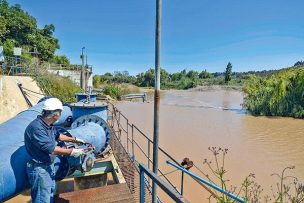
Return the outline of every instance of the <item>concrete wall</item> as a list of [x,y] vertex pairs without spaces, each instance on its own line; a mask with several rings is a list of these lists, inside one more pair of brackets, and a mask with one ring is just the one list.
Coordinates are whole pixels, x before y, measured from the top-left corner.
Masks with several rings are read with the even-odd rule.
[[[54,74],[55,74],[66,77],[70,77],[71,80],[80,86],[81,71],[65,70],[47,70],[50,72]],[[92,74],[89,78],[88,83],[88,87],[93,87],[93,78]]]
[[35,92],[39,93],[41,94],[37,94],[27,91],[26,90],[28,98],[33,105],[37,104],[38,101],[43,97],[42,93],[40,89],[36,83],[31,77],[21,76],[4,76],[0,75],[0,84],[2,84],[0,88],[0,123],[2,123],[13,117],[18,114],[18,113],[27,109],[28,109],[28,106],[17,84],[18,82],[22,84],[23,87]]

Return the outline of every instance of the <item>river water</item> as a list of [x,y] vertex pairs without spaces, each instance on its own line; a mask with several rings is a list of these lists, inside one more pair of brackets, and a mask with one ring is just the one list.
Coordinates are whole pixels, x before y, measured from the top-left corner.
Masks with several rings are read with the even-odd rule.
[[[212,154],[207,147],[220,147],[229,149],[225,159],[226,178],[230,180],[227,184],[228,186],[233,185],[239,187],[244,179],[250,173],[254,173],[256,177],[256,181],[264,188],[263,196],[270,193],[270,185],[276,188],[275,183],[278,182],[278,178],[270,175],[274,173],[280,173],[286,166],[295,166],[295,170],[288,170],[286,174],[295,176],[299,178],[300,182],[304,183],[304,120],[299,119],[276,117],[253,116],[245,112],[242,108],[243,96],[241,92],[233,90],[213,90],[208,91],[167,91],[163,92],[161,97],[160,118],[160,146],[177,159],[181,160],[185,157],[189,157],[203,172],[208,174],[216,182],[216,178],[212,177],[211,173],[206,164],[202,164],[205,158],[211,161],[214,167],[215,162]],[[153,103],[131,102],[120,102],[117,107],[129,118],[129,121],[133,123],[151,138],[153,133]],[[204,189],[189,178],[185,179],[185,197],[192,202],[207,202],[208,193]],[[160,158],[159,166],[163,167],[165,172],[169,172],[173,169],[165,165],[165,158]],[[177,172],[168,175],[176,183],[180,182],[180,177]]]

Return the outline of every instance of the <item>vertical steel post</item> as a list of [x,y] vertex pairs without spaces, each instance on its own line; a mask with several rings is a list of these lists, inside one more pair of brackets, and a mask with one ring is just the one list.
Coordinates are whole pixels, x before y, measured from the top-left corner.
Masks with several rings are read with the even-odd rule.
[[151,152],[150,147],[150,140],[148,140],[148,167],[150,170],[150,150]]
[[120,121],[120,114],[121,114],[119,110],[118,119],[118,125],[119,137],[119,141],[121,141],[121,134]]
[[129,153],[129,123],[127,118],[127,131],[126,129],[127,133],[127,153]]
[[[150,166],[150,162],[151,152],[150,154],[151,148],[151,143],[149,139],[148,142],[148,169],[150,169],[151,170]],[[148,181],[150,185],[150,177],[148,177]]]
[[183,195],[184,187],[184,173],[182,170],[181,179],[181,195]]
[[85,91],[86,91],[85,82],[85,69],[84,65],[85,67],[84,60],[84,55],[83,50],[84,52],[85,47],[82,47],[81,59],[82,61],[81,76],[81,83],[80,81],[81,85],[80,83],[82,89]]
[[86,56],[86,60],[84,68],[85,67],[84,71],[85,69],[84,73],[85,79],[85,90],[88,91],[88,83],[89,75],[88,70],[87,55]]
[[134,126],[132,123],[132,130],[131,128],[132,136],[131,134],[132,138],[132,157],[135,158],[134,149]]
[[[157,174],[158,168],[158,158],[159,136],[159,117],[160,95],[160,56],[161,34],[161,20],[162,0],[156,0],[156,17],[155,46],[155,83],[154,104],[154,126],[153,147],[153,171],[156,175]],[[157,188],[156,183],[153,182],[152,187],[152,201],[153,203],[157,203]]]
[[145,201],[145,193],[144,195],[145,191],[144,176],[144,171],[140,166],[140,203],[144,203]]

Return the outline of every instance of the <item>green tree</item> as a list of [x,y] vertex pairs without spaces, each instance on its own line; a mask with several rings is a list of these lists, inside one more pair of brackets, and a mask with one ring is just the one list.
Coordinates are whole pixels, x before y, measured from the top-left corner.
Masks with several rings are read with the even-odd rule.
[[160,80],[161,86],[166,87],[170,80],[170,75],[166,70],[161,68],[160,71]]
[[144,80],[142,86],[149,87],[155,86],[154,85],[155,78],[154,75],[154,69],[149,69],[149,70],[145,72],[144,76]]
[[199,78],[204,79],[211,78],[212,77],[212,73],[211,75],[206,69],[204,70],[199,74]]
[[2,42],[4,37],[8,31],[7,28],[7,23],[6,19],[2,16],[0,16],[0,42]]
[[232,70],[232,64],[229,62],[226,68],[225,73],[225,83],[227,83],[231,80]]
[[171,77],[172,81],[178,81],[182,79],[183,75],[179,72],[171,74]]
[[110,73],[106,73],[103,75],[101,75],[101,82],[112,82],[113,80],[113,75]]
[[50,62],[56,64],[60,64],[64,66],[69,66],[70,64],[70,60],[64,55],[54,55],[52,59],[51,58]]
[[[1,44],[9,48],[11,47],[10,45],[29,48],[32,47],[36,47],[40,53],[39,57],[44,61],[47,61],[53,58],[55,50],[59,48],[59,44],[57,39],[53,35],[55,28],[53,24],[45,25],[43,29],[38,29],[36,19],[23,10],[20,5],[16,4],[17,5],[10,6],[6,0],[0,0],[0,38]],[[5,50],[5,55],[12,55],[11,50]]]
[[197,80],[199,77],[199,73],[197,71],[191,70],[185,75],[192,80]]
[[93,87],[94,87],[98,88],[100,85],[101,80],[101,76],[99,75],[94,75],[93,78]]
[[9,39],[5,41],[4,44],[4,53],[5,55],[9,55],[9,56],[13,55],[13,49],[15,45],[15,40],[11,39]]

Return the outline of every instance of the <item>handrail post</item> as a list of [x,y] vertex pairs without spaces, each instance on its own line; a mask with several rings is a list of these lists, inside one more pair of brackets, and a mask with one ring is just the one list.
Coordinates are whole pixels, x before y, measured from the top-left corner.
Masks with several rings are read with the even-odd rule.
[[121,113],[119,110],[119,113],[118,122],[120,126],[120,121]]
[[150,142],[148,139],[148,167],[150,170]]
[[127,118],[127,153],[129,153],[129,122]]
[[[148,142],[148,167],[150,170],[150,144],[151,144],[149,139]],[[150,185],[150,178],[148,178],[149,183]]]
[[183,195],[184,185],[184,173],[182,170],[181,179],[181,195]]
[[140,172],[140,203],[144,203],[145,201],[145,192],[144,177],[144,170],[140,167],[139,166]]
[[136,158],[135,157],[134,150],[134,125],[132,124],[131,132],[133,133],[131,135],[132,139],[132,157]]

